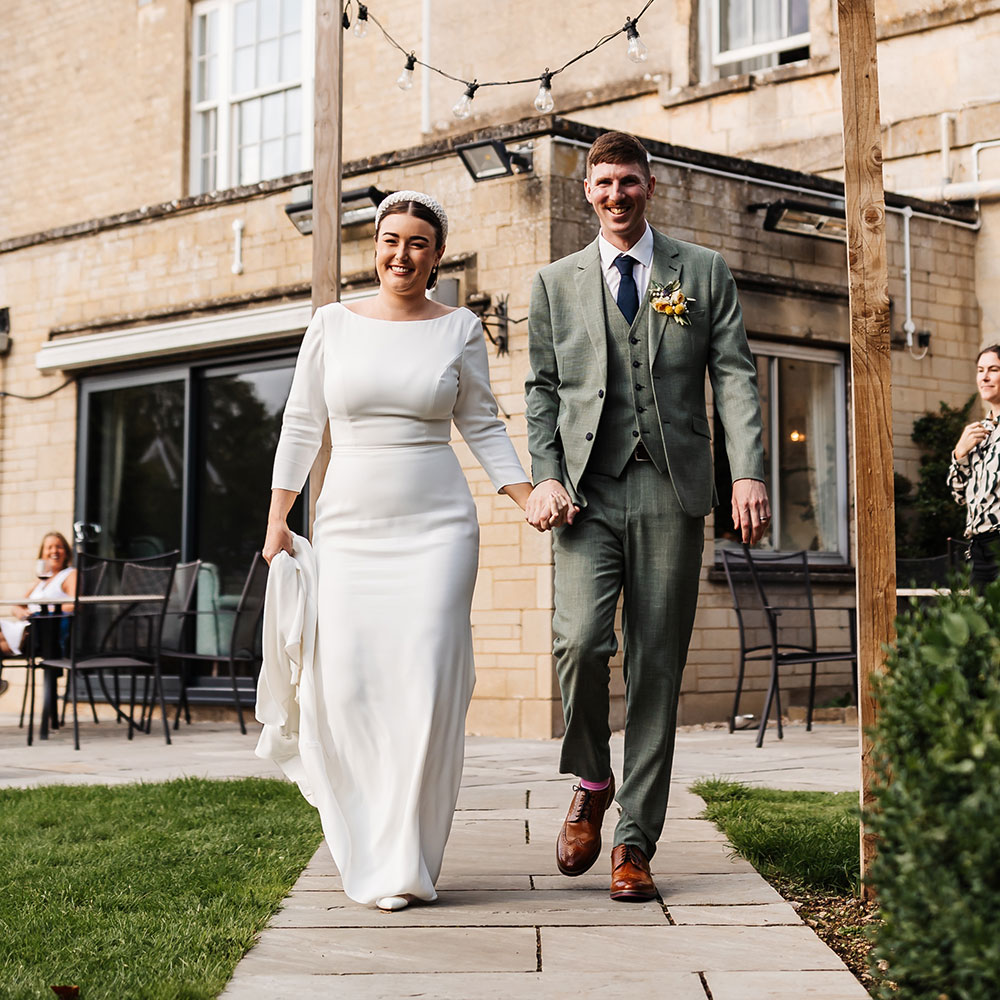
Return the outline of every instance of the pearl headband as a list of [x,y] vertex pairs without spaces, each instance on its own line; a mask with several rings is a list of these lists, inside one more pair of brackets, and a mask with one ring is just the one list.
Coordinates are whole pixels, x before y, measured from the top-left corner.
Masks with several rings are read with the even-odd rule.
[[376,211],[375,220],[376,232],[382,218],[390,206],[403,202],[417,202],[434,213],[440,224],[442,232],[442,245],[446,242],[448,231],[448,218],[442,205],[433,197],[425,193],[413,190],[401,190],[393,193],[385,197],[380,203]]

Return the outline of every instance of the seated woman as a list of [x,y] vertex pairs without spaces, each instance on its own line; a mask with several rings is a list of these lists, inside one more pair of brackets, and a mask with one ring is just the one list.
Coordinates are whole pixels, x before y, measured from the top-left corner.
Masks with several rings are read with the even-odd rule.
[[66,538],[57,530],[44,535],[38,554],[38,581],[27,591],[25,603],[14,607],[14,618],[0,619],[0,656],[20,655],[25,630],[32,614],[40,612],[43,604],[61,603],[63,611],[72,611],[77,583],[77,572],[72,566],[73,552]]

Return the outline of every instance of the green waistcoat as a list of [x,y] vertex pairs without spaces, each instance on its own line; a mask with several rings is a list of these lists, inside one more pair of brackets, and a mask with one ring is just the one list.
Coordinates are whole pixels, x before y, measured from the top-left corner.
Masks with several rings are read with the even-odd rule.
[[647,332],[648,328],[649,300],[645,296],[630,330],[606,283],[602,281],[605,324],[607,335],[607,374],[606,395],[587,470],[601,474],[616,477],[621,474],[639,442],[643,443],[653,463],[662,474],[666,469],[666,458],[652,388]]

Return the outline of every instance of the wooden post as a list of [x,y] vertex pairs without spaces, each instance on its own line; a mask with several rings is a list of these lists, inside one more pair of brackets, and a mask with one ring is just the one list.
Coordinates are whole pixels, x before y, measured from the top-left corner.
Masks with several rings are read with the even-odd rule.
[[342,148],[343,34],[341,4],[330,0],[316,0],[315,96],[314,101],[314,150],[312,196],[313,232],[312,309],[340,299],[340,227]]
[[[316,0],[316,22],[313,177],[312,188],[312,306],[314,311],[321,306],[340,299],[341,275],[341,214],[343,51],[342,7],[339,1]],[[310,474],[310,500],[309,525],[315,521],[315,503],[320,494],[330,452],[329,429],[324,432],[323,443]]]
[[[870,759],[872,747],[864,731],[875,721],[876,708],[871,692],[871,676],[883,666],[882,644],[893,641],[896,604],[890,334],[884,198],[881,154],[874,0],[838,0],[845,172],[845,195],[848,247],[853,395],[859,690],[859,723],[861,731],[861,804],[869,805],[873,776]],[[865,877],[875,854],[874,838],[861,827],[861,875]]]

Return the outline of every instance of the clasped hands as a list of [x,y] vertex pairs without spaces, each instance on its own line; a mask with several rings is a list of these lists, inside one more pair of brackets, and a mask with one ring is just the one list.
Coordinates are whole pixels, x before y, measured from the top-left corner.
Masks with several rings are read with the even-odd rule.
[[564,524],[572,524],[579,508],[573,502],[564,486],[557,479],[547,479],[535,486],[528,498],[525,508],[526,520],[541,533]]

